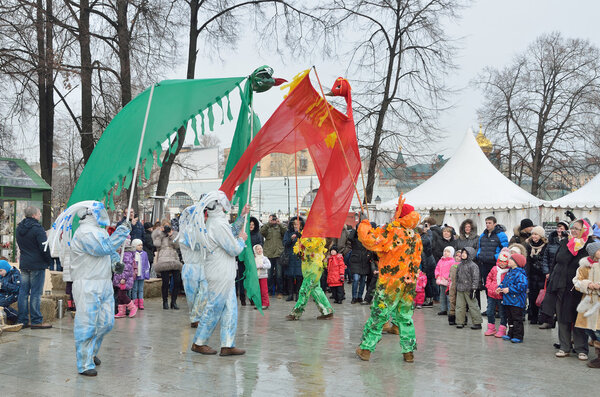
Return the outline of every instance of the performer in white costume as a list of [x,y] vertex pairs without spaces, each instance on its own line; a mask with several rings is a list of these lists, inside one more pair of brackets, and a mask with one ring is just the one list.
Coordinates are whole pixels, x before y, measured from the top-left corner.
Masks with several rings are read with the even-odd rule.
[[[131,229],[131,225],[127,221],[120,225],[110,237],[102,226],[109,226],[109,217],[102,203],[95,201],[84,201],[70,206],[56,220],[49,234],[48,242],[53,256],[59,256],[62,261],[69,261],[71,276],[73,283],[73,294],[77,310],[74,322],[74,333],[78,373],[88,376],[97,376],[96,366],[101,364],[97,356],[104,337],[114,326],[114,301],[111,271],[122,274],[124,267],[116,250],[123,244]],[[79,226],[73,235],[72,224],[76,214],[79,218]]]
[[[196,215],[193,219],[195,232],[188,234],[189,240],[189,247],[195,247],[198,243],[203,260],[207,285],[206,302],[199,319],[198,327],[191,350],[203,354],[217,354],[216,350],[212,349],[207,343],[216,326],[220,321],[221,337],[221,356],[238,355],[244,354],[246,350],[235,348],[235,335],[237,327],[237,302],[235,292],[236,265],[235,256],[239,255],[245,247],[246,234],[242,229],[245,216],[249,211],[248,206],[244,208],[242,215],[231,226],[228,221],[226,213],[231,210],[231,204],[223,192],[215,191],[207,194],[203,197],[194,212]],[[207,212],[207,218],[204,222],[204,208]]]
[[[200,231],[197,217],[202,217],[204,220],[204,211],[197,211],[198,207],[196,205],[192,205],[183,210],[179,220],[179,233],[177,239],[178,240],[184,264],[182,270],[182,278],[189,309],[190,326],[197,329],[201,314],[206,304],[208,285],[204,271],[204,261],[198,235]],[[191,241],[195,242],[192,247]]]

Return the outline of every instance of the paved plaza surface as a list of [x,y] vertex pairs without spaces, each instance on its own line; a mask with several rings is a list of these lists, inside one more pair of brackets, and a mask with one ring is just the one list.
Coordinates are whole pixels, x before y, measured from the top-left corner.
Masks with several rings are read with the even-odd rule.
[[[335,317],[332,321],[316,321],[318,311],[311,301],[301,320],[292,323],[283,319],[293,305],[281,299],[271,299],[272,307],[262,316],[250,306],[240,306],[237,345],[248,350],[246,355],[234,357],[204,356],[190,351],[194,330],[189,327],[185,299],[180,300],[181,311],[163,310],[161,299],[146,300],[146,308],[133,319],[117,319],[113,330],[105,339],[99,357],[103,360],[96,378],[83,377],[76,373],[72,326],[74,321],[68,314],[49,330],[25,329],[17,333],[5,333],[0,336],[0,396],[252,396],[428,396],[439,395],[498,396],[544,396],[597,395],[600,370],[590,369],[575,357],[556,359],[552,345],[557,339],[557,330],[540,330],[535,326],[526,325],[525,342],[519,345],[483,335],[484,330],[458,329],[448,326],[445,317],[437,316],[437,308],[417,310],[414,316],[418,345],[413,364],[403,362],[397,335],[385,335],[368,362],[362,362],[355,355],[365,321],[369,314],[369,307],[356,304],[334,305]],[[209,344],[219,349],[218,328]]]

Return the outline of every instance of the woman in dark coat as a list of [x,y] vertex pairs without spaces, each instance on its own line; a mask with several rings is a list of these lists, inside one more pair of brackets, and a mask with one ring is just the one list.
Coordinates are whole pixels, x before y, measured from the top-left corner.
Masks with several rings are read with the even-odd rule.
[[467,247],[471,247],[477,250],[478,248],[479,235],[477,233],[477,227],[471,219],[465,219],[461,224],[459,228],[459,234],[455,241],[456,246],[455,247],[456,251],[462,250]]
[[[552,273],[555,265],[556,254],[560,246],[560,242],[567,239],[569,234],[568,232],[569,226],[566,222],[559,222],[556,230],[551,233],[548,238],[548,243],[544,252],[543,265],[548,271],[546,278],[547,280],[550,274]],[[539,312],[540,329],[550,329],[555,327],[556,296],[552,294],[547,293],[541,306]]]
[[301,265],[301,258],[292,251],[295,244],[301,236],[302,230],[304,226],[304,219],[300,217],[298,222],[298,217],[292,217],[288,223],[288,229],[283,237],[284,252],[287,256],[288,262],[284,270],[284,276],[288,285],[288,290],[290,294],[286,300],[287,301],[297,300],[298,298],[299,290],[303,280]]
[[[237,295],[239,296],[240,302],[242,306],[246,306],[246,295],[245,290],[243,285],[245,268],[245,263],[241,261],[236,256],[237,266],[236,281],[235,286]],[[252,246],[259,245],[264,246],[264,237],[259,233],[260,225],[258,220],[254,217],[250,217],[249,220],[250,237]]]
[[573,327],[577,316],[577,307],[583,294],[574,289],[572,281],[576,274],[581,259],[587,256],[586,246],[594,240],[590,235],[591,226],[585,220],[576,220],[571,227],[569,239],[562,239],[556,255],[555,267],[549,278],[547,288],[547,294],[552,294],[556,296],[556,308],[560,348],[555,357],[567,357],[571,350],[571,341],[573,341],[573,348],[578,355],[585,355],[586,361],[588,352],[587,336],[585,330]]
[[526,267],[529,291],[529,302],[528,315],[530,324],[538,324],[539,319],[538,315],[539,310],[536,304],[536,300],[540,290],[544,288],[545,281],[548,270],[544,265],[544,258],[548,240],[546,239],[544,230],[541,226],[537,226],[532,229],[531,236],[525,242],[527,253],[527,260]]
[[420,270],[427,275],[428,280],[425,289],[426,299],[423,306],[433,306],[433,301],[435,294],[436,287],[435,278],[435,271],[436,263],[432,251],[432,244],[431,239],[427,232],[425,232],[423,228],[419,227],[416,231],[420,234],[423,247],[421,258]]
[[152,265],[154,261],[154,255],[156,248],[153,243],[152,234],[152,224],[149,222],[145,222],[144,225],[143,249],[147,254],[150,265],[150,269],[152,269]]
[[371,272],[371,267],[372,253],[364,247],[358,238],[357,230],[355,227],[349,234],[348,239],[351,245],[351,252],[349,262],[350,273],[352,277],[352,304],[362,302],[367,277]]

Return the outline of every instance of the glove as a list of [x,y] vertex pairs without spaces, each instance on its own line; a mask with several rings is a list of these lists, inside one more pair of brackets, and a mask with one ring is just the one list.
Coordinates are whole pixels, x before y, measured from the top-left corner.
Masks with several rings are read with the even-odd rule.
[[565,215],[569,217],[571,221],[577,220],[576,219],[576,218],[572,211],[568,210],[566,212],[565,210]]
[[471,290],[469,294],[470,299],[475,299],[476,291],[477,290]]
[[124,263],[120,262],[116,262],[113,266],[114,272],[117,274],[122,274],[124,270]]
[[130,231],[132,230],[132,226],[130,221],[128,220],[126,220],[120,225],[125,227]]

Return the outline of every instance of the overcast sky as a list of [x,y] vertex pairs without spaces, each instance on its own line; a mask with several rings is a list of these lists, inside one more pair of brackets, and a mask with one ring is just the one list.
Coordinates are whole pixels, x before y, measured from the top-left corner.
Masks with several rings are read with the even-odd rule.
[[[447,81],[458,92],[449,99],[453,107],[443,113],[440,119],[440,127],[447,139],[432,144],[431,152],[452,155],[463,135],[470,127],[477,131],[479,121],[476,114],[481,98],[479,90],[469,84],[485,66],[501,67],[509,63],[516,53],[522,51],[541,34],[559,30],[565,37],[589,39],[593,44],[600,46],[600,31],[597,26],[600,13],[600,2],[592,1],[524,0],[480,0],[472,2],[472,6],[461,11],[463,16],[459,23],[446,28],[450,36],[456,39],[461,49],[455,59],[458,69]],[[329,88],[336,77],[343,75],[347,66],[345,61],[324,59],[318,53],[304,59],[282,60],[279,56],[265,52],[257,53],[250,33],[235,51],[222,51],[223,61],[202,59],[197,66],[197,78],[242,75],[247,74],[256,67],[267,64],[274,68],[277,76],[289,79],[300,71],[315,64],[325,89]],[[255,96],[256,111],[264,122],[281,101],[283,94],[279,89],[273,89],[269,92]],[[227,146],[231,139],[231,126],[218,131],[222,146]],[[176,70],[172,77],[182,77],[185,73],[185,59],[180,69]],[[352,84],[352,76],[346,76]]]
[[[463,16],[459,23],[446,27],[450,36],[457,39],[461,50],[455,55],[458,68],[447,81],[458,92],[448,100],[455,106],[443,113],[440,119],[440,127],[447,138],[432,144],[431,152],[452,155],[462,136],[471,127],[476,131],[478,123],[476,112],[482,96],[470,83],[485,66],[501,67],[507,64],[517,52],[523,51],[538,35],[558,30],[566,37],[589,39],[595,45],[600,47],[600,31],[597,26],[600,13],[600,2],[589,0],[584,1],[532,0],[481,0],[472,2],[472,6],[461,11]],[[221,58],[211,60],[201,55],[198,62],[196,78],[204,78],[248,75],[256,67],[266,64],[274,67],[276,76],[290,79],[300,71],[316,65],[326,91],[338,76],[344,75],[347,65],[346,60],[325,59],[317,52],[303,59],[282,59],[277,55],[264,50],[257,51],[252,31],[239,35],[244,38],[239,44],[237,49],[222,51]],[[268,92],[257,95],[255,101],[255,110],[264,123],[283,98],[283,92],[275,87]],[[36,132],[28,135],[31,139],[19,141],[22,146],[15,151],[31,161],[38,161],[37,136]],[[228,147],[231,140],[234,124],[227,123],[217,131],[222,147]],[[182,54],[180,65],[167,78],[185,78],[186,57]],[[181,44],[181,54],[186,52],[187,38],[183,37]],[[233,101],[235,110],[239,108],[239,101]],[[351,82],[353,76],[344,76]]]

